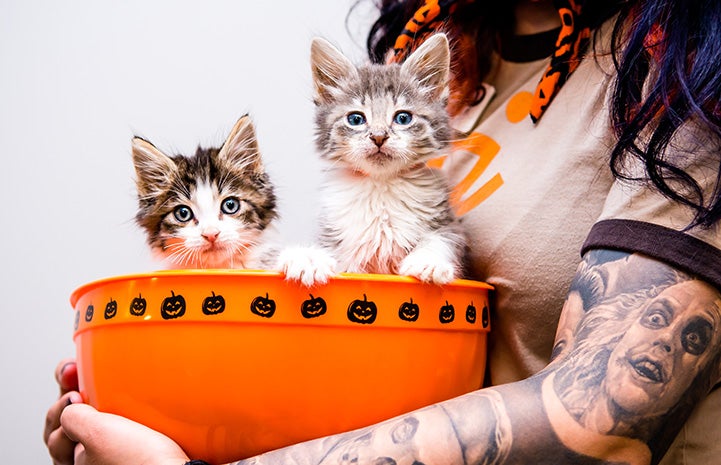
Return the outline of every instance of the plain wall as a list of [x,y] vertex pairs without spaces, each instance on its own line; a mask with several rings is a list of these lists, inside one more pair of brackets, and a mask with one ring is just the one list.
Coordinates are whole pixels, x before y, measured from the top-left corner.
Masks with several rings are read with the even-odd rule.
[[133,135],[143,136],[168,152],[193,153],[197,145],[220,145],[238,117],[248,111],[253,116],[267,168],[278,187],[281,232],[288,243],[311,240],[320,165],[313,151],[312,104],[309,58],[310,39],[317,34],[333,41],[357,61],[364,58],[363,45],[373,11],[367,0],[345,20],[355,0],[326,0],[309,2],[229,0],[189,1],[110,1],[0,0],[0,221],[0,329],[0,453],[4,462],[18,464],[52,463],[41,440],[45,413],[58,394],[52,372],[61,358],[74,355],[69,294],[81,284],[104,277],[159,269],[147,251],[142,234],[133,221],[136,205],[129,143]]

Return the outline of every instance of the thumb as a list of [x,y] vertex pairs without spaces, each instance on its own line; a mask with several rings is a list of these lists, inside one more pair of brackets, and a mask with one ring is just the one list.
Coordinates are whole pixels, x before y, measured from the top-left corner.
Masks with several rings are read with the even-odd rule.
[[116,415],[99,412],[91,406],[86,404],[71,404],[64,409],[60,419],[62,427],[67,436],[80,443],[84,446],[86,457],[91,457],[90,463],[118,464],[131,463],[153,463],[161,464],[170,459],[171,463],[183,463],[189,459],[178,445],[169,438],[158,432],[126,418]]
[[94,442],[105,434],[101,419],[98,418],[99,412],[94,408],[87,404],[80,403],[69,405],[64,409],[60,417],[60,423],[66,435],[71,439],[77,442]]

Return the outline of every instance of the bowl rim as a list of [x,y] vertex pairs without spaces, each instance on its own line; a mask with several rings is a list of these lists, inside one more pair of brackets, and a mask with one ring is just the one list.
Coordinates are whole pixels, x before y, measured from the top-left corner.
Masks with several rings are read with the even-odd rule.
[[[249,269],[184,269],[182,270],[159,270],[147,272],[125,274],[114,276],[109,276],[88,282],[79,286],[71,293],[70,298],[71,307],[74,308],[81,295],[85,294],[93,289],[110,283],[142,279],[162,278],[178,276],[217,276],[221,277],[230,276],[247,276],[283,278],[284,274],[278,271]],[[329,278],[329,283],[335,280],[346,281],[369,281],[393,283],[416,283],[423,284],[423,282],[413,277],[401,275],[353,273],[342,272]],[[484,289],[489,291],[494,290],[493,286],[485,282],[468,279],[456,279],[441,287],[454,287]]]

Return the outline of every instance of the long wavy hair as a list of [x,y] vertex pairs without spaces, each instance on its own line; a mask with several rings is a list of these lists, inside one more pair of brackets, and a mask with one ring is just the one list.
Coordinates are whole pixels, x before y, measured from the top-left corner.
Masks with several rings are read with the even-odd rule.
[[[695,212],[695,218],[688,228],[699,225],[708,227],[717,222],[721,216],[720,165],[721,111],[721,3],[715,0],[646,0],[629,2],[624,6],[615,28],[613,46],[617,77],[612,99],[612,117],[618,141],[611,155],[611,167],[615,176],[629,180],[640,180],[624,171],[628,157],[638,158],[645,166],[646,176],[666,197],[691,207]],[[666,150],[678,130],[687,123],[693,123],[708,134],[708,141],[717,146],[715,163],[716,173],[715,187],[707,198],[699,185]]]
[[[687,228],[713,226],[721,217],[721,4],[718,0],[585,0],[583,7],[584,20],[593,28],[617,13],[612,39],[614,61],[617,73],[611,99],[611,116],[617,142],[610,155],[610,168],[617,178],[632,181],[650,182],[663,195],[692,209],[694,216]],[[453,64],[461,94],[467,95],[466,104],[472,103],[476,87],[491,69],[492,54],[499,46],[498,37],[513,26],[513,2],[476,2],[458,7],[445,32],[459,45],[454,50]],[[370,29],[366,44],[370,60],[381,63],[407,21],[421,4],[423,0],[375,0],[380,15]],[[691,124],[704,133],[708,143],[720,149],[707,151],[716,155],[711,167],[704,161],[705,167],[715,169],[715,182],[710,192],[706,192],[684,167],[688,160],[679,160],[668,148],[682,128]],[[627,168],[635,158],[646,168],[642,177]]]

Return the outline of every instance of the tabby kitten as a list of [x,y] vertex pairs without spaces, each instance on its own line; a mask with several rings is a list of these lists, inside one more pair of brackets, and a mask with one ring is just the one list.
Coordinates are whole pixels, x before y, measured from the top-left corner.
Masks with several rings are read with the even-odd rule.
[[279,265],[289,279],[298,280],[307,285],[326,281],[334,272],[388,273],[414,276],[423,281],[444,284],[460,276],[464,242],[460,226],[449,205],[447,185],[442,173],[428,167],[426,161],[438,156],[448,145],[450,130],[445,106],[448,94],[449,46],[445,35],[437,34],[427,40],[402,64],[356,66],[338,50],[323,39],[315,39],[310,50],[315,93],[316,145],[322,159],[329,163],[321,190],[319,250],[308,248],[287,249],[282,253]]
[[277,217],[274,190],[262,163],[253,125],[246,114],[238,120],[224,144],[219,148],[198,148],[194,156],[186,157],[181,155],[167,156],[146,140],[136,136],[132,142],[132,156],[137,177],[136,182],[139,207],[135,220],[146,231],[148,243],[155,254],[164,259],[174,268],[266,268],[274,263],[275,255],[274,221]]

